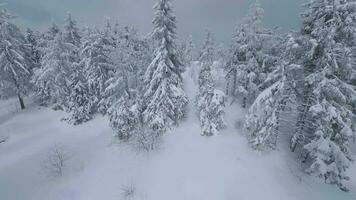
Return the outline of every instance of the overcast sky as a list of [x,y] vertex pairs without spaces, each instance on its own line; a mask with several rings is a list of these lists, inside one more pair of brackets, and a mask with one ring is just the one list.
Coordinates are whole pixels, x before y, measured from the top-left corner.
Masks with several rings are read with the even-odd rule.
[[[122,24],[132,25],[136,27],[143,33],[149,33],[152,29],[152,24],[153,12],[152,7],[156,0],[0,0],[0,2],[7,2],[2,6],[18,16],[17,23],[22,26],[44,29],[53,21],[61,25],[67,12],[71,12],[81,25],[91,25],[95,24],[99,25],[103,22],[103,18],[106,16],[116,19]],[[173,0],[175,12],[178,20],[178,32],[180,37],[185,37],[190,34],[193,35],[193,39],[199,41],[203,35],[205,29],[210,29],[214,34],[217,40],[223,42],[229,42],[233,29],[239,21],[247,12],[248,6],[256,0]],[[273,27],[277,26],[281,27],[282,31],[297,30],[300,22],[299,14],[301,10],[301,5],[306,0],[260,0],[265,10],[265,22],[266,26]]]

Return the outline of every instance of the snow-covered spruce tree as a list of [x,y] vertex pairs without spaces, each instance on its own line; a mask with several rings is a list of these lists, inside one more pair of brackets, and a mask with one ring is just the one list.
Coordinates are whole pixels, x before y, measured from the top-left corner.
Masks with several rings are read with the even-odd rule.
[[[38,38],[37,39],[37,46],[40,53],[41,60],[43,56],[44,56],[45,52],[49,45],[49,42],[55,39],[58,33],[59,35],[60,31],[59,27],[55,24],[53,23],[48,29],[47,31],[40,33]],[[39,65],[41,64],[39,61]]]
[[143,114],[143,118],[145,123],[154,133],[157,137],[165,132],[167,128],[178,123],[185,115],[188,100],[182,86],[183,85],[181,73],[183,72],[183,67],[176,54],[176,47],[174,41],[176,37],[175,28],[176,30],[176,19],[173,13],[171,2],[170,0],[159,0],[154,7],[156,11],[154,21],[153,19],[154,29],[152,36],[156,42],[156,49],[154,55],[154,59],[147,69],[145,76],[146,91],[144,95],[145,103],[145,110]]
[[71,44],[78,48],[80,47],[81,43],[81,37],[79,29],[77,25],[77,23],[72,17],[70,13],[68,13],[66,18],[65,21],[63,32],[63,40],[67,43]]
[[280,134],[281,127],[288,127],[292,130],[295,124],[290,122],[291,118],[295,119],[296,106],[299,102],[300,90],[303,78],[303,70],[301,66],[301,61],[304,57],[305,50],[299,40],[296,41],[295,36],[289,33],[281,43],[282,45],[280,49],[283,49],[283,53],[280,54],[281,59],[277,62],[274,71],[270,72],[265,80],[260,86],[261,93],[258,96],[250,108],[245,123],[245,127],[248,131],[248,136],[249,142],[254,149],[263,150],[272,150],[277,148],[277,140]]
[[[356,99],[355,82],[355,68],[356,4],[355,0],[312,0],[306,5],[307,9],[303,16],[302,35],[308,38],[313,45],[312,50],[312,55],[308,61],[304,65],[305,76],[304,91],[305,101],[303,102],[305,109],[301,110],[300,115],[300,122],[296,134],[303,136],[299,143],[292,144],[292,150],[301,150],[304,154],[304,162],[307,167],[307,172],[323,179],[327,184],[335,184],[342,190],[347,191],[344,181],[349,179],[346,173],[351,161],[350,144],[351,139],[355,137],[355,125],[353,122],[355,114]],[[305,120],[309,120],[307,124]]]
[[267,50],[269,50],[267,41],[273,38],[272,31],[269,30],[262,27],[263,13],[264,12],[259,3],[255,3],[251,7],[248,15],[244,18],[234,34],[232,44],[230,49],[229,58],[227,59],[226,70],[227,88],[226,90],[227,94],[235,99],[242,99],[242,106],[245,108],[252,104],[259,93],[259,86],[267,76],[267,73],[273,71],[269,68],[273,68],[273,62],[269,61],[269,60],[273,59]]
[[56,37],[59,32],[60,34],[60,28],[54,23],[52,23],[51,28],[50,26],[48,30],[45,34],[46,39],[49,40],[54,40]]
[[136,132],[140,130],[141,123],[140,122],[140,114],[141,114],[137,105],[126,91],[124,91],[119,100],[112,106],[110,108],[108,111],[109,121],[110,119],[110,125],[114,130],[116,132],[117,136],[120,140],[126,140],[130,139],[132,135],[137,134]]
[[248,136],[249,142],[254,149],[261,150],[276,149],[277,145],[277,140],[280,133],[280,128],[283,118],[282,114],[288,111],[293,111],[297,101],[296,82],[295,78],[300,73],[301,67],[300,65],[286,63],[278,67],[279,68],[269,75],[271,77],[266,80],[273,79],[273,84],[260,93],[250,108],[245,123],[245,127],[248,131]]
[[30,56],[33,64],[34,64],[32,68],[38,68],[40,64],[42,55],[43,55],[40,49],[39,42],[39,40],[40,36],[38,32],[35,32],[28,28],[26,31],[26,36],[27,46],[29,47],[30,51]]
[[73,45],[68,44],[63,41],[62,34],[59,33],[53,41],[49,41],[48,47],[47,47],[43,58],[41,62],[41,67],[35,71],[33,81],[36,87],[36,92],[39,97],[42,101],[42,104],[55,104],[55,108],[66,109],[64,107],[67,103],[67,98],[70,94],[69,86],[70,82],[70,77],[73,72],[72,62],[70,61],[71,55],[73,51]]
[[67,99],[68,99],[68,110],[71,115],[67,118],[65,120],[74,125],[78,125],[88,121],[93,117],[92,109],[94,101],[92,100],[93,96],[91,96],[89,89],[87,80],[84,73],[84,69],[85,63],[81,62],[82,63],[76,64],[75,69],[71,75],[70,79],[71,81],[69,85],[71,92]]
[[105,91],[108,85],[107,80],[114,75],[114,65],[110,55],[114,48],[113,44],[110,38],[104,33],[102,33],[98,30],[89,30],[83,38],[83,41],[80,52],[80,56],[81,62],[84,66],[84,73],[87,80],[89,89],[89,93],[93,102],[89,103],[93,106],[91,109],[91,113],[95,113],[99,111],[105,113],[105,110],[102,108],[101,103],[105,96]]
[[195,45],[194,44],[192,35],[191,34],[185,44],[184,53],[183,51],[184,59],[184,64],[187,66],[189,66],[194,59],[196,58],[194,53],[195,49]]
[[30,87],[31,68],[33,65],[32,61],[29,57],[29,50],[25,43],[27,43],[26,39],[17,26],[16,26],[10,22],[15,17],[10,14],[4,10],[0,12],[0,82],[1,82],[0,86],[6,87],[6,89],[9,89],[16,93],[18,97],[21,109],[25,109],[25,105],[23,100],[23,96],[27,93]]
[[121,95],[125,92],[132,98],[132,91],[139,94],[144,93],[144,74],[147,68],[151,61],[151,54],[150,47],[145,39],[140,37],[135,29],[127,27],[125,27],[124,31],[119,38],[117,45],[115,49],[111,54],[111,58],[115,66],[114,75],[108,79],[107,83],[107,87],[105,90],[105,96],[104,100],[100,103],[103,108],[109,108],[116,103],[117,100],[120,99]]
[[199,56],[199,59],[201,66],[198,83],[199,85],[199,89],[197,97],[197,101],[198,113],[202,130],[202,135],[207,136],[217,135],[219,131],[225,127],[224,115],[225,101],[225,96],[223,92],[219,90],[215,89],[215,85],[214,80],[212,76],[211,70],[214,60],[214,44],[213,44],[210,32],[208,32],[207,37],[202,50]]
[[107,17],[105,17],[104,22],[104,27],[102,33],[107,41],[107,45],[109,45],[115,47],[117,44],[118,40],[120,36],[120,28],[118,23],[115,23],[115,25],[112,25],[112,21],[111,18]]

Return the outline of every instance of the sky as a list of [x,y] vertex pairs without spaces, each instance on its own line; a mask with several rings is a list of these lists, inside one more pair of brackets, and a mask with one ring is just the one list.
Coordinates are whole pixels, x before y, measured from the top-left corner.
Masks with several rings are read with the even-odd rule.
[[[147,34],[152,30],[153,6],[156,0],[0,0],[0,6],[8,10],[18,16],[16,23],[23,27],[37,28],[42,30],[49,26],[52,22],[63,24],[65,16],[69,11],[73,15],[82,26],[93,25],[100,26],[103,22],[105,17],[109,17],[119,22],[124,25],[132,25],[139,29],[143,34]],[[249,5],[256,0],[173,0],[175,14],[178,21],[178,31],[179,37],[184,38],[192,34],[194,40],[200,41],[204,37],[204,32],[207,28],[212,31],[217,41],[226,43],[230,41],[234,29],[245,14],[246,16]],[[302,10],[302,5],[305,0],[259,0],[265,10],[265,19],[264,24],[268,27],[280,27],[281,31],[286,32],[290,30],[298,30],[300,19],[299,14]]]

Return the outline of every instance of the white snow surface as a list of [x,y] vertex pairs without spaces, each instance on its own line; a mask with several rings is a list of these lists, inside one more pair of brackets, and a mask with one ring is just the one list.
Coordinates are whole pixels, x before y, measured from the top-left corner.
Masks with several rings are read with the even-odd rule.
[[[195,115],[194,101],[195,91],[195,82],[188,76],[189,70],[185,75],[185,89],[190,99],[190,109],[188,117],[179,127],[175,127],[165,135],[162,148],[150,153],[138,153],[127,145],[117,141],[108,125],[108,120],[99,116],[94,120],[79,126],[73,126],[59,120],[67,114],[46,108],[42,108],[32,105],[25,111],[9,112],[9,105],[14,105],[16,99],[0,102],[0,138],[8,138],[6,142],[0,144],[0,200],[117,200],[121,199],[144,200],[280,200],[352,200],[356,199],[356,164],[352,165],[349,171],[352,180],[347,184],[351,191],[347,193],[340,191],[337,187],[324,184],[319,180],[308,176],[301,172],[298,162],[282,149],[273,152],[265,153],[253,151],[248,145],[243,130],[235,128],[235,121],[243,119],[246,112],[236,105],[228,105],[226,111],[228,128],[215,137],[202,137],[198,119]],[[62,177],[49,177],[42,166],[50,148],[56,145],[61,145],[71,157]],[[124,198],[123,189],[128,187],[135,188],[135,194],[129,198]]]

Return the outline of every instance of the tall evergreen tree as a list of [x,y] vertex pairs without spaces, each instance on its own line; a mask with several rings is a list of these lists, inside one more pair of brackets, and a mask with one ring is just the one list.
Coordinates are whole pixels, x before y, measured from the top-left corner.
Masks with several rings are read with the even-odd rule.
[[32,68],[38,68],[40,64],[41,60],[42,53],[40,49],[39,39],[40,37],[39,33],[35,32],[28,28],[26,31],[26,35],[27,45],[29,47],[30,51],[30,57],[34,65],[33,64]]
[[70,79],[71,81],[69,85],[71,92],[67,99],[68,99],[68,109],[70,116],[66,120],[70,123],[74,125],[78,125],[88,121],[93,118],[93,104],[96,102],[92,100],[94,97],[90,92],[87,80],[84,74],[85,63],[81,63],[77,64],[76,69],[71,75]]
[[154,29],[152,36],[156,42],[156,48],[153,61],[149,66],[146,72],[144,81],[147,86],[144,96],[146,107],[143,114],[145,123],[158,135],[160,135],[166,131],[166,129],[172,125],[177,124],[185,115],[186,106],[188,102],[186,95],[182,87],[182,77],[183,67],[176,54],[176,47],[174,40],[176,37],[176,18],[173,14],[172,6],[170,0],[159,0],[154,7],[156,11],[154,21],[153,19]]
[[65,42],[73,45],[79,48],[81,44],[81,37],[79,29],[77,23],[72,17],[70,13],[68,13],[66,18],[65,21],[63,32],[63,38]]
[[141,121],[140,123],[140,118],[141,114],[139,110],[139,108],[137,104],[135,104],[133,97],[129,95],[126,91],[124,91],[119,100],[115,102],[113,106],[112,105],[108,111],[108,113],[110,122],[110,126],[114,129],[117,135],[120,140],[126,140],[130,139],[132,135],[136,134],[137,131],[140,131]]
[[197,104],[199,117],[202,129],[202,135],[207,136],[217,135],[219,131],[225,127],[224,115],[225,101],[225,96],[223,92],[216,89],[213,77],[212,78],[211,68],[214,62],[214,48],[212,40],[211,33],[207,31],[207,37],[202,50],[200,53],[199,59],[201,66],[198,83],[199,85],[199,89],[197,97]]
[[13,91],[17,94],[21,108],[21,109],[25,109],[25,105],[23,99],[23,95],[27,94],[29,90],[30,86],[31,68],[33,64],[31,59],[29,59],[30,52],[27,46],[27,42],[25,36],[21,32],[18,27],[11,23],[11,20],[15,18],[10,14],[6,10],[0,11],[0,82],[1,82],[0,86],[2,86]]
[[37,94],[41,99],[43,104],[50,104],[55,103],[57,108],[65,109],[67,104],[67,98],[70,94],[70,90],[69,85],[71,81],[70,78],[73,71],[72,63],[70,58],[73,51],[73,45],[68,44],[64,42],[62,34],[58,34],[55,40],[49,42],[49,44],[46,50],[39,69],[35,70],[35,74],[33,80],[36,86],[37,90]]
[[356,71],[355,66],[356,7],[355,0],[311,0],[307,5],[307,10],[303,14],[303,18],[302,35],[309,39],[311,46],[311,55],[304,65],[305,81],[303,95],[304,96],[303,107],[301,111],[296,134],[298,138],[304,138],[301,140],[293,140],[292,150],[301,150],[304,154],[304,162],[308,166],[307,172],[323,179],[327,183],[336,185],[343,190],[349,190],[344,186],[344,181],[349,179],[346,173],[352,159],[350,151],[350,140],[355,137],[355,132],[356,128],[353,119],[355,115],[356,97],[356,92],[355,75]]
[[102,33],[98,30],[91,30],[83,37],[83,41],[80,54],[81,62],[84,66],[83,71],[87,80],[90,94],[93,98],[90,99],[94,101],[90,104],[94,106],[92,109],[92,113],[95,113],[100,110],[103,111],[101,107],[101,103],[105,96],[105,91],[108,85],[108,81],[113,75],[115,70],[114,68],[114,64],[110,56],[114,48],[111,38],[104,33]]
[[235,33],[230,51],[230,55],[227,62],[226,69],[227,73],[226,77],[228,82],[227,93],[234,98],[242,99],[242,106],[245,108],[252,104],[260,91],[259,86],[266,77],[268,72],[273,71],[269,68],[273,68],[274,63],[270,61],[270,57],[267,46],[267,42],[273,36],[271,31],[262,27],[263,15],[264,11],[259,3],[255,3],[251,7],[247,16],[242,21]]

